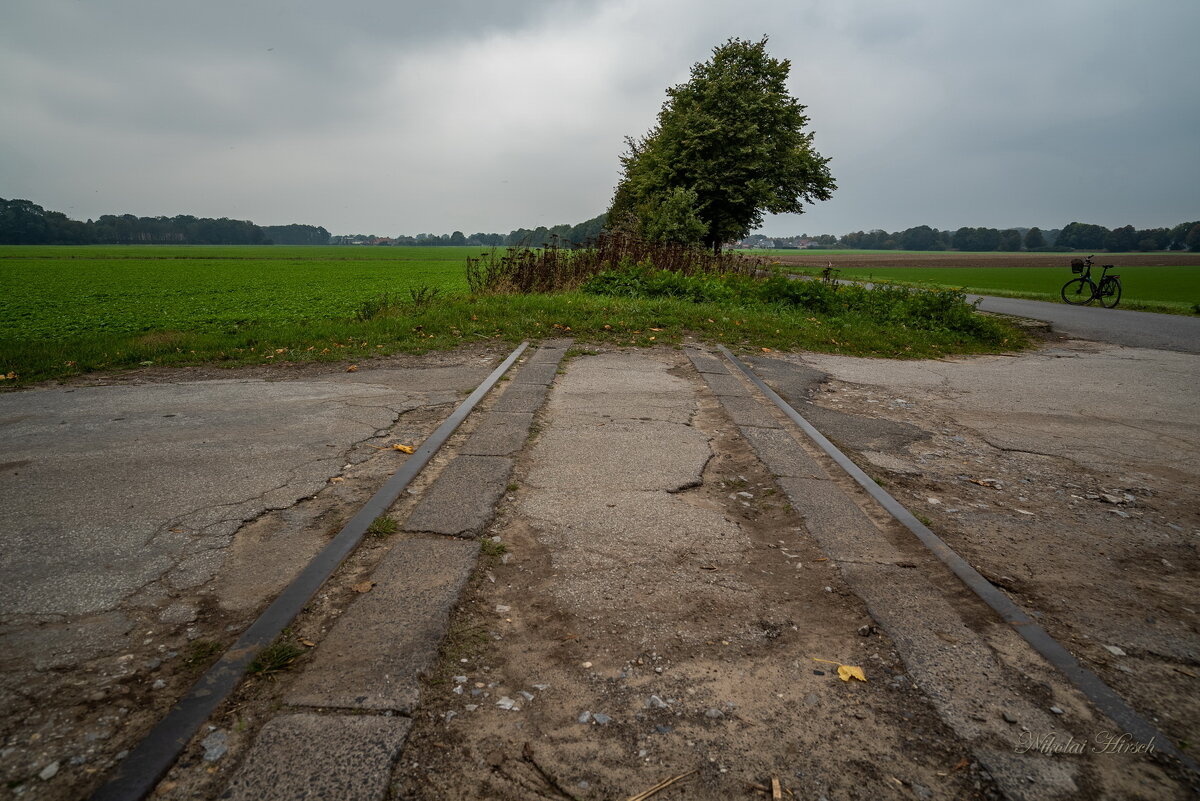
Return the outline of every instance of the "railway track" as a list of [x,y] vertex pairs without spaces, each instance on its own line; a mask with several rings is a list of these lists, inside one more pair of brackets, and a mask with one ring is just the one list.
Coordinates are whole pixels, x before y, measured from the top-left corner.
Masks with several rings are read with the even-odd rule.
[[[485,404],[464,433],[450,437],[523,354],[524,346],[513,352],[347,526],[92,797],[95,799],[143,799],[157,787],[180,753],[197,749],[197,734],[239,682],[250,658],[294,620],[380,514],[403,505],[407,531],[373,576],[371,591],[344,608],[314,649],[315,654],[275,697],[283,707],[242,738],[234,773],[213,778],[202,764],[175,767],[158,795],[181,798],[198,791],[224,798],[426,796],[408,765],[425,761],[456,719],[464,686],[505,712],[525,710],[548,745],[570,754],[584,689],[557,703],[533,685],[607,684],[605,698],[646,674],[636,690],[645,696],[662,675],[699,680],[699,663],[754,675],[761,663],[785,659],[776,645],[794,636],[769,621],[822,607],[821,589],[779,600],[779,584],[756,585],[742,558],[715,544],[694,559],[683,547],[674,566],[684,582],[696,582],[698,607],[710,622],[737,606],[721,594],[762,596],[766,640],[747,639],[743,666],[727,657],[728,639],[702,642],[686,630],[690,610],[680,610],[674,645],[632,609],[625,623],[634,634],[612,630],[612,641],[639,655],[622,666],[605,655],[567,666],[557,648],[606,641],[605,624],[581,612],[580,599],[594,598],[599,607],[614,603],[609,592],[585,581],[560,581],[554,545],[600,571],[608,539],[574,552],[583,536],[611,537],[613,543],[637,531],[593,525],[607,515],[629,517],[649,539],[652,526],[731,526],[745,536],[741,549],[810,554],[786,582],[833,583],[871,616],[861,643],[896,657],[898,667],[885,669],[895,694],[847,721],[904,716],[902,707],[917,700],[932,710],[924,729],[932,753],[967,754],[976,784],[944,788],[880,776],[879,797],[930,790],[931,797],[1117,797],[1141,783],[1182,797],[1194,790],[1197,765],[818,432],[745,363],[723,348],[639,360],[635,354],[603,354],[594,370],[587,358],[572,363],[547,406],[568,342],[547,343]],[[481,616],[498,641],[525,637],[526,681],[542,666],[557,679],[528,685],[523,691],[503,666],[491,668],[494,681],[430,683],[451,668],[474,673],[474,655],[439,666],[438,647],[463,588],[471,599],[466,615]],[[725,737],[713,724],[737,717],[730,707],[656,695],[639,724],[698,732],[686,747],[662,748],[682,775],[687,755],[703,738],[712,748]],[[513,797],[569,797],[531,750],[494,760],[485,769]],[[698,759],[703,787],[688,797],[726,797],[731,770],[716,758]],[[511,544],[516,558],[491,565],[481,580],[475,538],[484,533]],[[717,475],[724,457],[760,473],[755,494]],[[1117,732],[1130,742],[1126,753],[1096,752],[1089,737],[1098,730]],[[812,698],[808,674],[763,720]],[[640,775],[601,747],[594,765],[609,766],[616,776]],[[779,494],[788,504],[760,519],[749,501]],[[521,736],[510,731],[514,717],[479,727],[492,740]],[[847,725],[843,711],[812,714],[816,727]],[[528,621],[495,598],[529,599]],[[404,490],[432,462],[433,473],[414,498]],[[1054,749],[1068,740],[1092,745],[1069,759]],[[786,538],[769,543],[782,521],[799,521]],[[585,710],[593,729],[633,737],[633,729],[597,729],[594,709]],[[1142,759],[1126,785],[1105,784]],[[757,556],[745,561],[772,576],[777,569]],[[671,707],[680,722],[650,715]],[[893,755],[882,761],[901,771],[905,759]],[[644,575],[633,566],[624,572],[629,584]],[[816,762],[823,769],[839,764],[837,755]],[[846,608],[822,612],[842,623]],[[515,596],[495,595],[507,579]],[[549,643],[547,628],[567,639]]]

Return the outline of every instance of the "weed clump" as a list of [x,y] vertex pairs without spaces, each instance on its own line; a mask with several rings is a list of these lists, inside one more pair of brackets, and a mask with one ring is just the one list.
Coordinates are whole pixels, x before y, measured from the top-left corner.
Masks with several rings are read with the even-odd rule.
[[373,520],[367,529],[367,533],[379,538],[385,537],[395,533],[399,527],[398,522],[392,517],[385,515],[381,515]]
[[247,667],[247,674],[262,677],[268,677],[291,667],[304,652],[304,648],[285,640],[277,640],[264,648]]

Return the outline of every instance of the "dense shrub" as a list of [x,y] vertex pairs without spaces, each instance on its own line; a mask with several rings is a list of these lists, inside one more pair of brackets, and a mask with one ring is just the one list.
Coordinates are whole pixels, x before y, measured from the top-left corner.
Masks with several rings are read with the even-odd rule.
[[1000,342],[1008,333],[994,321],[976,314],[974,305],[966,302],[965,294],[957,290],[910,288],[883,284],[870,287],[855,285],[831,285],[816,281],[793,280],[777,275],[763,280],[744,275],[687,275],[642,264],[600,272],[581,286],[582,291],[592,294],[625,297],[666,297],[697,302],[730,302],[742,305],[772,305],[802,309],[834,318],[860,316],[876,322],[922,330],[959,332],[985,341]]

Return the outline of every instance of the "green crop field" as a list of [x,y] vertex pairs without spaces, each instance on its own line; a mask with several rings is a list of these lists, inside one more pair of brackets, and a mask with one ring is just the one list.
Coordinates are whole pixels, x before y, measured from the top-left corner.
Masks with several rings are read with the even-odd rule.
[[427,286],[454,293],[466,292],[464,258],[481,252],[479,248],[410,248],[351,246],[321,247],[145,246],[25,247],[0,247],[0,341],[40,341],[152,331],[220,332],[247,325],[293,324],[350,317],[363,303],[386,293],[405,295],[411,289]]
[[[785,307],[752,298],[699,300],[656,296],[620,297],[573,290],[542,294],[469,294],[465,259],[483,252],[480,248],[216,246],[4,246],[0,248],[0,390],[88,372],[202,364],[263,365],[304,362],[351,362],[394,353],[417,353],[481,342],[513,342],[567,334],[582,342],[610,342],[626,346],[677,344],[692,336],[755,350],[816,350],[904,358],[1015,349],[1026,345],[1024,333],[992,321],[971,321],[951,299],[881,292],[856,305],[816,300],[811,308],[797,302]],[[932,304],[947,311],[945,320],[922,317],[914,325],[899,324],[896,316]]]
[[[1067,280],[1076,277],[1066,270],[1020,267],[924,268],[912,267],[842,269],[838,277],[888,282],[900,282],[948,288],[962,288],[975,293],[1060,301],[1060,289]],[[1200,303],[1200,267],[1126,267],[1111,271],[1120,276],[1123,292],[1120,307],[1169,310],[1188,313],[1196,303]],[[1098,280],[1102,271],[1093,267],[1092,280]]]

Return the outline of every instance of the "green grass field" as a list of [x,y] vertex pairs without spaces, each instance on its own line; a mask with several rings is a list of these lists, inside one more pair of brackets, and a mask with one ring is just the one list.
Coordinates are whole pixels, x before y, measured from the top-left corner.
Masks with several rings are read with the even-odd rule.
[[[1075,277],[1068,269],[1060,270],[1024,267],[973,267],[967,268],[945,267],[873,267],[869,268],[844,268],[839,271],[839,278],[950,288],[962,288],[971,293],[1035,299],[1061,302],[1060,289],[1065,282]],[[1111,272],[1120,276],[1123,291],[1120,308],[1187,314],[1194,313],[1194,305],[1200,302],[1200,266],[1156,267],[1124,266]],[[1093,267],[1092,278],[1098,281],[1102,271]],[[816,274],[812,269],[805,273]]]
[[139,246],[131,247],[84,247],[0,246],[0,340],[65,340],[87,335],[126,334],[154,331],[221,332],[247,325],[293,324],[349,317],[365,302],[384,293],[402,293],[425,286],[461,294],[467,290],[463,265],[466,256],[480,253],[480,248],[314,247]]
[[738,301],[698,302],[672,297],[603,297],[581,292],[547,294],[470,296],[466,283],[465,260],[481,248],[139,246],[30,247],[0,246],[0,388],[93,371],[185,364],[273,364],[302,361],[354,361],[397,352],[420,353],[484,341],[516,342],[566,334],[580,341],[644,346],[682,343],[689,336],[753,350],[809,350],[906,358],[1015,349],[1025,345],[1024,334],[1004,326],[983,337],[936,324],[908,327],[846,306],[821,311]]

